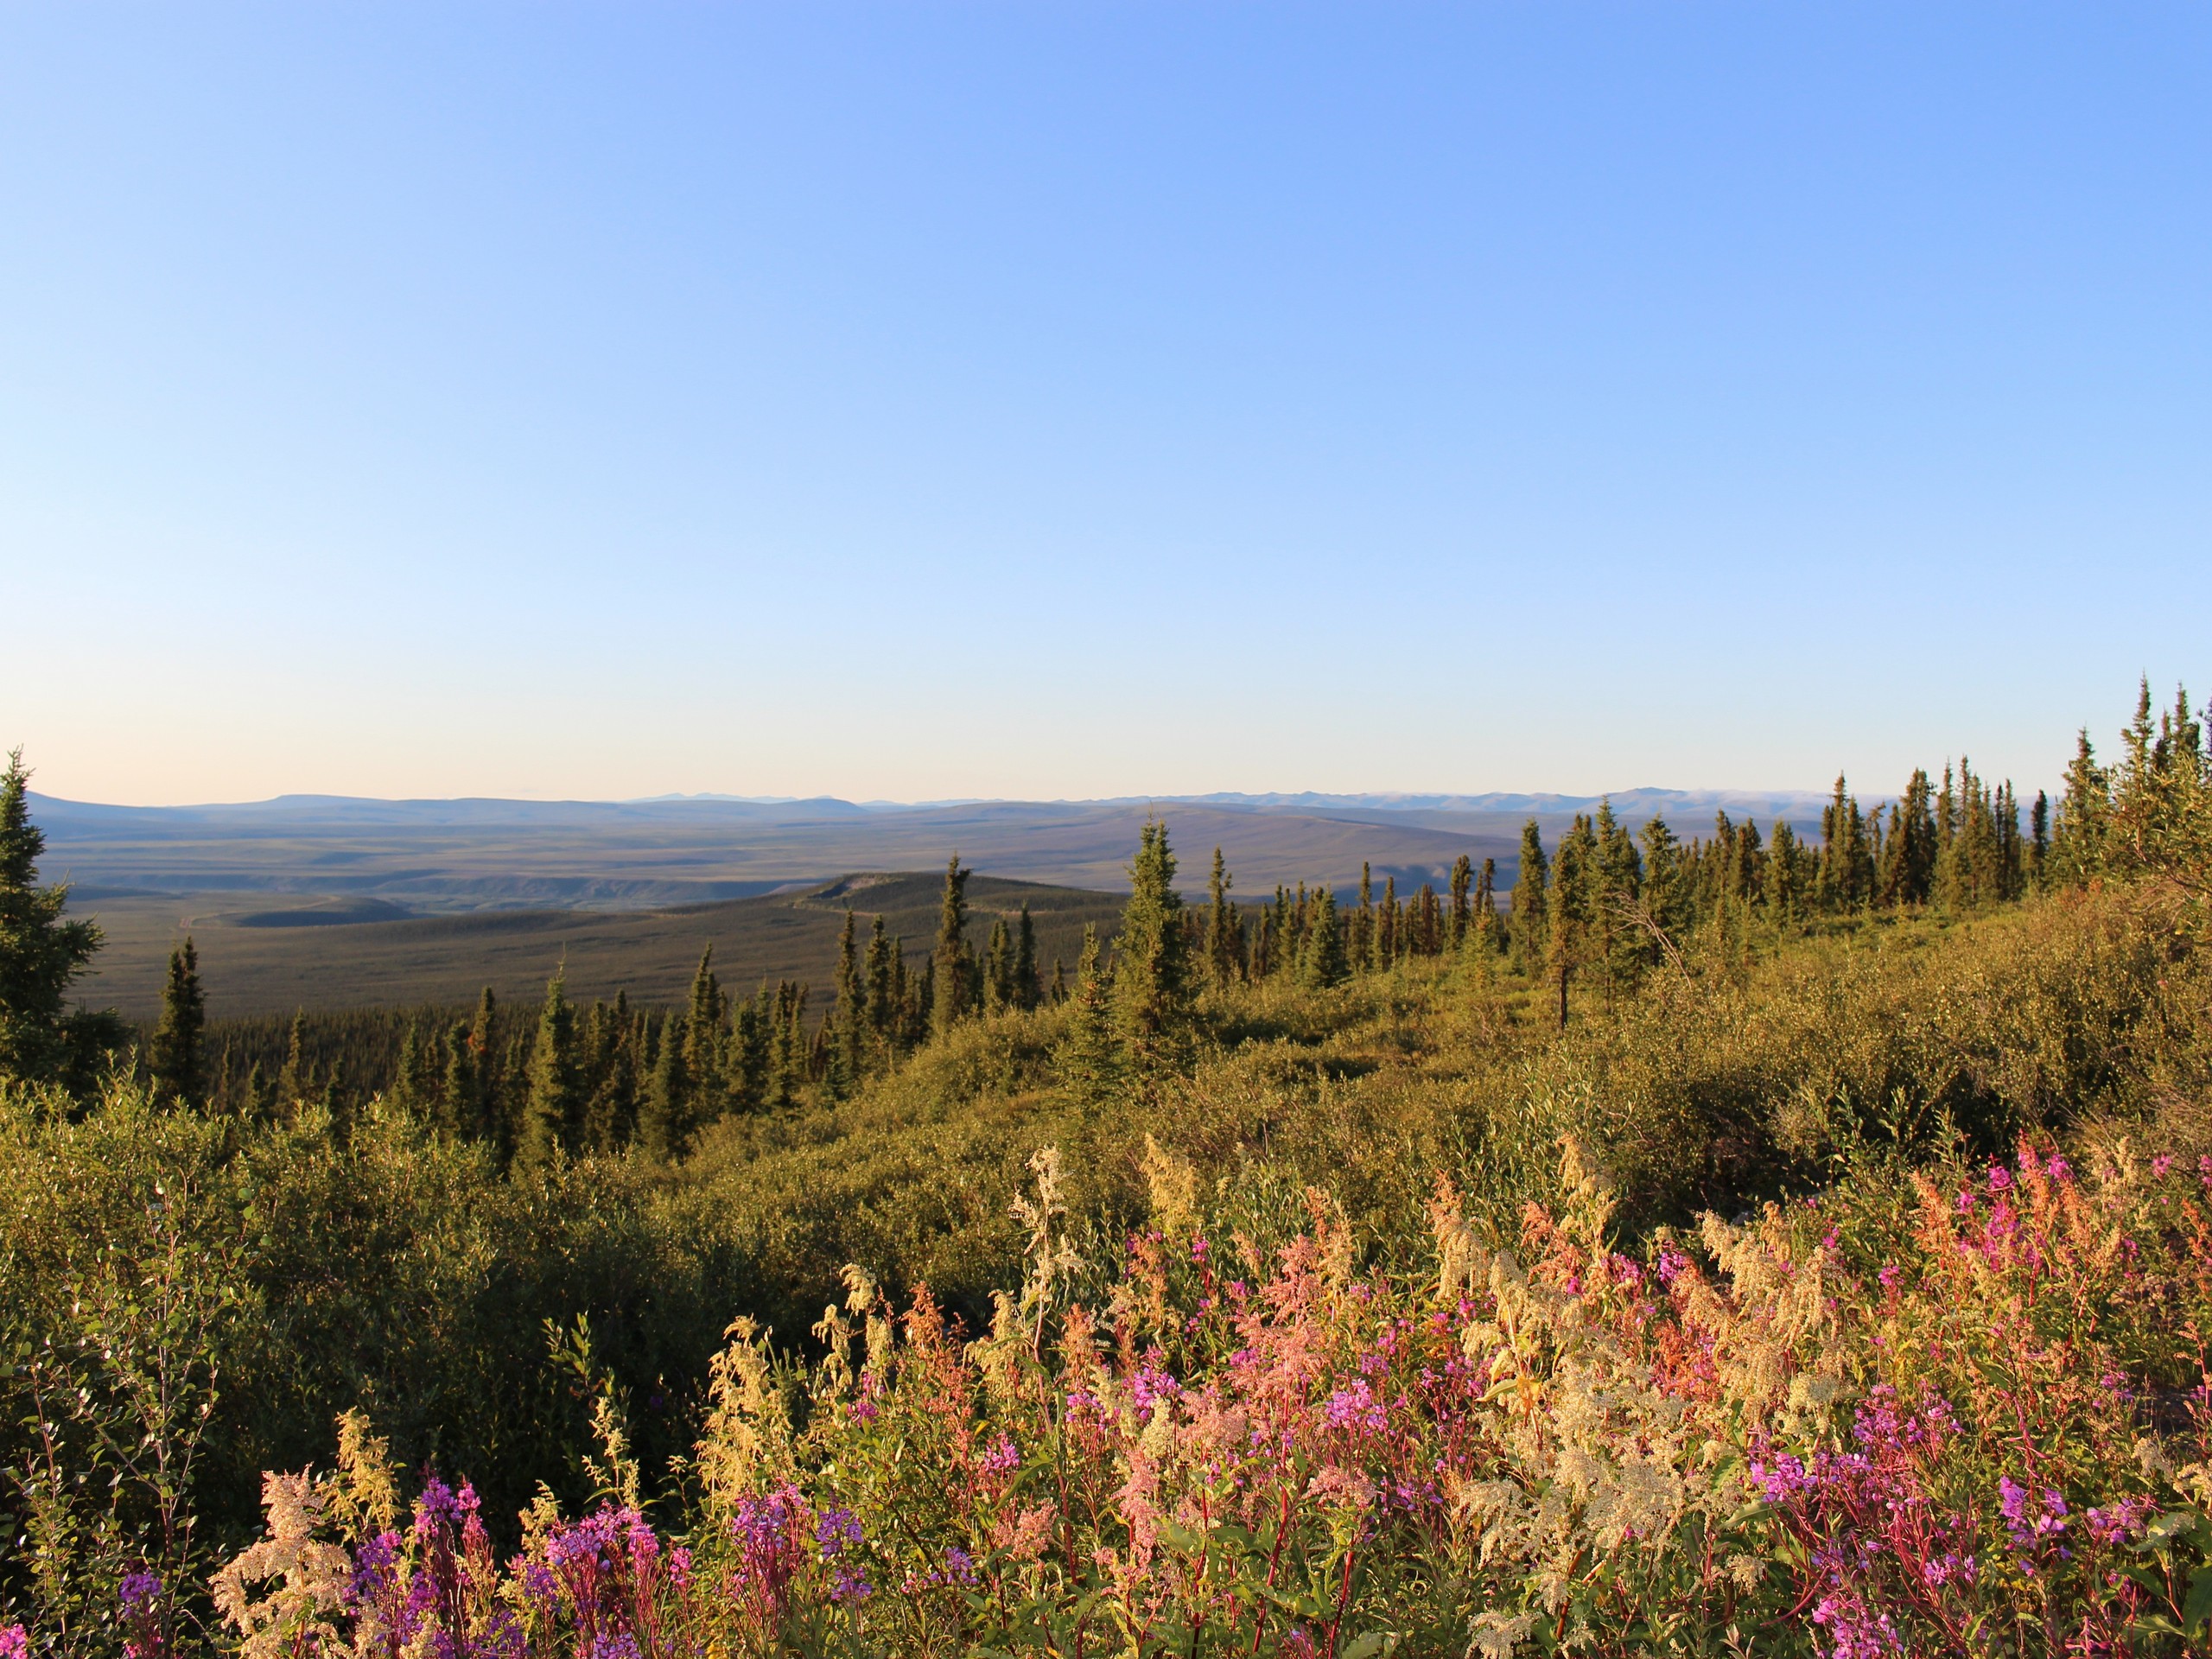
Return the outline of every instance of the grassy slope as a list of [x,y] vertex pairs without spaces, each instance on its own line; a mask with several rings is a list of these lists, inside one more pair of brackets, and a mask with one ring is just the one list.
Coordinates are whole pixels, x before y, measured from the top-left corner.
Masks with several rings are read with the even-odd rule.
[[1020,1240],[1007,1208],[1037,1147],[1064,1150],[1095,1265],[1110,1261],[1141,1204],[1138,1162],[1147,1131],[1189,1157],[1260,1242],[1298,1224],[1306,1182],[1326,1188],[1375,1250],[1395,1251],[1426,1235],[1421,1209],[1440,1170],[1455,1174],[1479,1224],[1509,1236],[1524,1200],[1554,1195],[1558,1135],[1586,1136],[1622,1179],[1628,1229],[1709,1205],[1737,1211],[1764,1193],[1818,1184],[1891,1145],[1999,1147],[2016,1128],[2158,1118],[2143,1137],[2190,1155],[2212,1144],[2201,1112],[2212,1077],[2212,978],[2168,914],[2123,892],[2063,898],[1954,925],[1923,919],[1834,931],[1608,1002],[1593,993],[1562,1035],[1527,988],[1485,964],[1422,964],[1326,993],[1240,988],[1205,1009],[1208,1040],[1185,1069],[1085,1102],[1062,1080],[1052,1058],[1065,1016],[1052,1011],[974,1023],[843,1105],[721,1124],[684,1166],[662,1170],[633,1158],[505,1181],[474,1150],[426,1147],[412,1126],[367,1116],[348,1152],[333,1152],[315,1124],[249,1134],[122,1105],[74,1124],[9,1108],[0,1166],[0,1303],[29,1336],[66,1315],[86,1263],[135,1262],[151,1217],[181,1214],[238,1291],[223,1352],[218,1507],[229,1524],[251,1519],[254,1470],[325,1456],[331,1414],[366,1399],[406,1463],[437,1453],[511,1512],[582,1431],[574,1400],[544,1369],[543,1323],[589,1315],[602,1353],[639,1403],[642,1442],[655,1459],[688,1444],[702,1366],[733,1313],[765,1317],[785,1344],[802,1343],[849,1261],[867,1264],[899,1293],[925,1280],[971,1321],[1020,1271]]
[[844,1106],[782,1122],[724,1124],[669,1190],[671,1225],[742,1250],[781,1305],[760,1307],[795,1337],[851,1259],[906,1284],[925,1279],[971,1310],[1004,1278],[1015,1236],[1006,1210],[1032,1150],[1056,1143],[1070,1155],[1078,1194],[1107,1214],[1134,1203],[1145,1134],[1190,1156],[1212,1178],[1250,1185],[1255,1227],[1268,1207],[1256,1194],[1313,1181],[1336,1194],[1367,1236],[1386,1240],[1414,1227],[1436,1173],[1448,1169],[1505,1232],[1523,1200],[1551,1194],[1558,1137],[1571,1132],[1594,1144],[1621,1180],[1630,1225],[1741,1208],[1767,1192],[1818,1185],[1869,1146],[2003,1147],[2018,1130],[2162,1115],[2168,1139],[2205,1140],[2196,1105],[2212,1084],[2212,1003],[2205,966],[2161,910],[2123,893],[2066,896],[1958,925],[1921,919],[1839,928],[1737,961],[1656,977],[1632,996],[1586,995],[1565,1033],[1553,1028],[1548,1004],[1493,964],[1423,964],[1323,994],[1274,986],[1236,989],[1207,1010],[1217,1041],[1188,1071],[1089,1106],[1071,1096],[1051,1063],[1060,1014],[1013,1015],[962,1033]]

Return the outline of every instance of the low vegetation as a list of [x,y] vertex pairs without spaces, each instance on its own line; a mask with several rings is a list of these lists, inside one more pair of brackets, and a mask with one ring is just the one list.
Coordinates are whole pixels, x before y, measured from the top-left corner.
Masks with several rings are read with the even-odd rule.
[[[4,1245],[10,1600],[30,1641],[67,1653],[688,1654],[1872,1654],[2196,1651],[2212,1626],[2212,772],[2185,700],[2160,723],[2146,702],[2108,772],[2083,744],[2060,803],[2021,809],[1966,771],[1865,815],[1840,786],[1821,846],[1730,823],[1689,844],[1597,817],[1522,864],[1543,874],[1504,910],[1471,866],[1442,894],[1287,893],[1265,906],[1182,904],[1165,828],[1146,833],[1119,935],[1087,949],[1057,996],[1019,936],[971,947],[956,863],[928,966],[899,981],[856,928],[826,1010],[725,996],[705,966],[687,1007],[627,1020],[629,1108],[607,1103],[605,1062],[556,989],[533,1019],[527,1057],[487,1095],[467,1033],[358,1106],[282,1088],[231,1109],[212,1102],[188,960],[140,1066],[93,1066],[98,1022],[29,997],[6,1003]],[[1,846],[0,974],[92,950],[36,887],[19,768]]]

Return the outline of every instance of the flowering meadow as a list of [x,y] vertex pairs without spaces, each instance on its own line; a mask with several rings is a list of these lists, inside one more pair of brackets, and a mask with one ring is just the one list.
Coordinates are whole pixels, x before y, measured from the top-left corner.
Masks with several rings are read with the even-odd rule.
[[[1935,853],[1929,893],[1869,906],[1864,825],[1840,789],[1818,865],[1833,903],[1802,912],[1745,824],[1695,853],[1704,907],[1661,905],[1671,859],[1560,857],[1537,915],[1422,933],[1435,950],[1378,950],[1395,899],[1343,926],[1325,887],[1261,930],[1288,966],[1245,972],[1218,864],[1209,917],[1183,908],[1164,827],[1148,825],[1110,962],[1093,944],[1067,998],[961,1005],[886,1064],[698,1122],[688,1144],[472,1135],[397,1095],[233,1113],[111,1066],[98,1085],[0,1075],[0,1659],[743,1659],[748,1656],[1619,1656],[2176,1655],[2212,1648],[2212,755],[2185,706],[2156,728],[2144,701],[2115,772],[2080,751],[2050,836],[2011,844],[2015,883],[1978,895],[1974,811],[1892,812],[1880,847]],[[557,1021],[542,1021],[531,1110],[573,1099]],[[957,865],[948,874],[944,962],[966,973]]]
[[[1370,1264],[1331,1199],[1311,1192],[1297,1229],[1268,1243],[1214,1227],[1189,1166],[1149,1150],[1150,1217],[1106,1272],[1071,1245],[1055,1154],[1035,1159],[1026,1281],[970,1338],[921,1290],[899,1309],[858,1269],[817,1330],[823,1357],[799,1366],[741,1320],[713,1370],[712,1410],[677,1498],[647,1507],[614,1414],[601,1412],[597,1501],[566,1515],[546,1496],[523,1517],[519,1548],[497,1549],[474,1491],[428,1471],[408,1494],[364,1419],[346,1418],[334,1470],[266,1476],[267,1535],[223,1567],[214,1593],[231,1636],[252,1659],[347,1648],[363,1655],[1015,1654],[1649,1654],[2179,1653],[2201,1649],[2212,1606],[2212,1425],[2202,1336],[2212,1312],[2212,1169],[2109,1144],[2069,1157],[2026,1140],[2005,1160],[1874,1182],[1619,1251],[1605,1176],[1567,1144],[1555,1203],[1528,1207],[1512,1238],[1485,1237],[1447,1184],[1427,1205],[1426,1260],[1400,1271]],[[158,1586],[140,1588],[133,1650],[162,1652]]]

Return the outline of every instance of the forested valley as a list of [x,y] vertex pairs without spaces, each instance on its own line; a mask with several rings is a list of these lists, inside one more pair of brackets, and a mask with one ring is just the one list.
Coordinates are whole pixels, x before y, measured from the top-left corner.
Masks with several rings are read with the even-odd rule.
[[253,1655],[1124,1654],[2190,1652],[2212,1622],[2212,762],[2202,713],[2143,692],[2115,744],[2079,737],[2060,790],[2027,803],[1963,760],[1917,772],[1866,808],[1840,779],[1815,839],[1783,823],[1624,823],[1604,806],[1548,843],[1530,823],[1513,887],[1468,856],[1438,887],[1331,880],[1245,895],[1219,848],[1186,899],[1169,820],[1144,829],[1118,928],[1048,953],[1025,905],[978,918],[954,853],[933,939],[894,938],[854,885],[832,983],[725,986],[709,954],[681,1006],[572,1000],[555,963],[542,1002],[211,1019],[188,943],[172,959],[161,1019],[142,1029],[71,1001],[99,937],[46,885],[21,755],[0,785],[0,1184],[10,1650]]

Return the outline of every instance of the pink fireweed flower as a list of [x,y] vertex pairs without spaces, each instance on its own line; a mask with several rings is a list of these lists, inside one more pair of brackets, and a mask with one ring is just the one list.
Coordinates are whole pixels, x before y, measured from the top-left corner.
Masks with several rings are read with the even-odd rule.
[[2162,1154],[2155,1156],[2151,1162],[2155,1179],[2163,1179],[2168,1173],[2175,1160],[2173,1155]]
[[12,1623],[0,1628],[0,1659],[29,1659],[29,1643],[26,1629],[19,1623]]
[[1386,1408],[1368,1382],[1363,1378],[1332,1394],[1325,1406],[1325,1417],[1331,1427],[1354,1434],[1379,1434],[1387,1427]]

